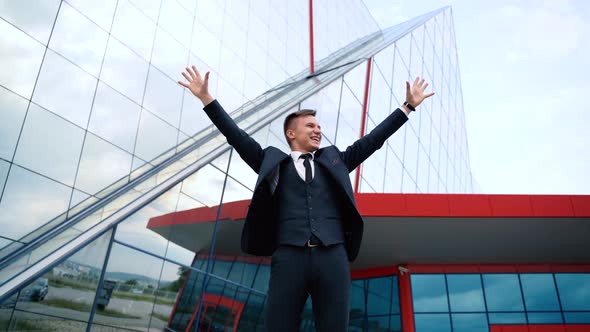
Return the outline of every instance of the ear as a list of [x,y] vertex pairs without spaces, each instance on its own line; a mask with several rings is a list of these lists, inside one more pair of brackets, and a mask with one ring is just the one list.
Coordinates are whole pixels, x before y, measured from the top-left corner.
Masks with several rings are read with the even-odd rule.
[[286,134],[288,138],[289,139],[293,139],[295,138],[294,131],[292,129],[288,129],[290,130],[287,130]]

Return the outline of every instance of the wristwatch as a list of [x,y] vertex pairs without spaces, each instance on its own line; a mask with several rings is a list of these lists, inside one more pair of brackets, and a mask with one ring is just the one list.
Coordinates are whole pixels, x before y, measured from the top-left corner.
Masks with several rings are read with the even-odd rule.
[[410,103],[406,101],[402,104],[405,106],[411,111],[416,111],[415,107],[410,104]]

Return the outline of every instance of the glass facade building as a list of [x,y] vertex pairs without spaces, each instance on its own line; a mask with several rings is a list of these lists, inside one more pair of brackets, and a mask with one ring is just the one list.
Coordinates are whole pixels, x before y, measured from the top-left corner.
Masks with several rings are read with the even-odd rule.
[[[349,175],[357,195],[404,194],[473,194],[460,75],[451,8],[442,8],[382,31],[360,0],[331,1],[139,0],[39,0],[26,2],[0,0],[0,62],[6,70],[0,71],[0,331],[261,331],[270,269],[270,259],[239,254],[239,232],[257,177],[211,125],[198,100],[176,83],[185,67],[193,64],[202,72],[211,71],[210,90],[236,121],[264,147],[271,145],[289,151],[282,132],[283,116],[299,108],[317,108],[323,135],[322,143],[344,149],[377,125],[405,101],[405,82],[422,75],[435,93],[381,149]],[[393,266],[376,270],[360,268],[353,271],[349,331],[489,331],[494,324],[545,324],[590,323],[590,273],[419,273],[404,274]],[[301,331],[315,330],[310,302],[303,311]]]

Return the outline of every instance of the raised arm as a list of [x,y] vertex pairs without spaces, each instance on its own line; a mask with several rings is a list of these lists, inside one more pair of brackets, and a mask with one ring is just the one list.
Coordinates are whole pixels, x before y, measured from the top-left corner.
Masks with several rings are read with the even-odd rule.
[[178,83],[186,88],[202,102],[204,106],[204,110],[213,123],[226,138],[228,142],[238,153],[245,162],[258,174],[263,158],[263,150],[259,144],[244,131],[238,127],[230,116],[225,112],[221,106],[209,92],[208,88],[209,72],[206,73],[204,79],[200,74],[196,67],[192,65],[192,68],[186,68],[186,72],[181,72],[188,83],[180,81]]
[[347,166],[349,171],[353,170],[383,145],[385,141],[403,125],[408,119],[408,115],[426,99],[434,95],[434,92],[425,94],[424,90],[428,87],[428,83],[425,83],[424,79],[417,77],[412,86],[406,80],[406,102],[384,120],[368,134],[358,140],[341,153],[341,157]]

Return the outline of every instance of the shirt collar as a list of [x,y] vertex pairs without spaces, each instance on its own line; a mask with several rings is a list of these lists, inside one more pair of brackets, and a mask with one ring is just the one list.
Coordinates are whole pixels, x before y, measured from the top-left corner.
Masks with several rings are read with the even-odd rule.
[[[291,151],[290,155],[292,159],[296,162],[298,161],[300,156],[305,153],[298,151]],[[312,151],[314,152],[311,152],[312,157],[311,160],[314,160],[316,151]]]

